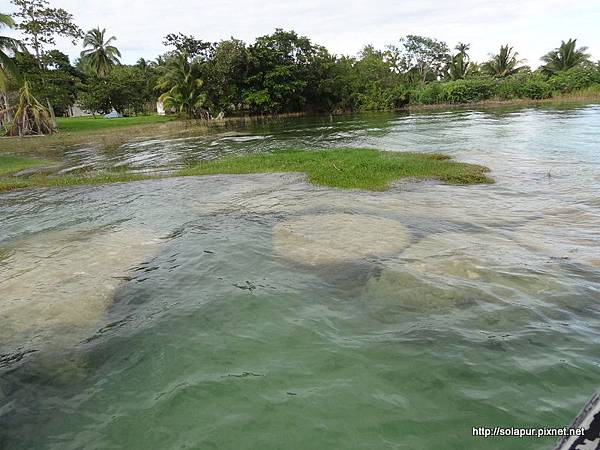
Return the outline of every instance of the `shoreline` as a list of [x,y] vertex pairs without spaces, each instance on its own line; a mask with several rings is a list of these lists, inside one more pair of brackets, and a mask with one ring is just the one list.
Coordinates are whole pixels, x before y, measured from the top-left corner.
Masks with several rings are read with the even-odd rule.
[[520,107],[547,105],[585,105],[600,104],[600,93],[596,94],[583,96],[579,95],[565,95],[544,99],[512,99],[508,100],[496,99],[490,99],[477,102],[461,103],[446,103],[424,104],[417,104],[409,105],[397,111],[406,111],[410,112],[415,111],[440,110],[449,109],[467,109],[480,107],[487,108]]
[[[41,157],[48,156],[61,157],[67,147],[75,145],[99,145],[106,149],[116,148],[121,145],[137,138],[180,135],[192,132],[196,134],[210,131],[215,128],[232,129],[246,124],[281,120],[289,118],[311,116],[335,116],[377,113],[407,113],[429,111],[508,108],[513,107],[543,106],[584,105],[600,104],[600,92],[589,95],[573,94],[544,99],[514,99],[508,100],[492,99],[476,102],[462,103],[415,104],[392,110],[352,111],[337,111],[329,113],[309,112],[300,112],[265,115],[232,116],[214,120],[174,119],[141,124],[120,124],[97,129],[89,129],[74,131],[62,131],[49,135],[14,137],[0,136],[0,154],[24,154]],[[118,119],[88,119],[92,120],[120,120]]]

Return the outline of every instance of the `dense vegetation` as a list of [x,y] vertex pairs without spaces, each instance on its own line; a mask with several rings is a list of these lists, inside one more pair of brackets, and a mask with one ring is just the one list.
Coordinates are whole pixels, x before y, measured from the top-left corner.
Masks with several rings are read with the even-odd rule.
[[[460,103],[499,99],[543,99],[579,91],[600,92],[600,63],[591,62],[584,47],[578,48],[575,40],[570,39],[541,57],[545,65],[533,71],[519,59],[517,50],[506,44],[487,60],[477,64],[469,58],[469,44],[459,43],[453,50],[444,42],[427,37],[410,35],[383,49],[367,46],[356,56],[334,55],[325,48],[294,32],[279,29],[248,44],[233,38],[215,43],[180,34],[169,34],[164,40],[167,51],[152,61],[141,59],[134,65],[121,64],[116,38],[98,27],[85,33],[74,23],[72,15],[62,9],[51,8],[46,0],[11,0],[17,11],[12,16],[0,15],[0,27],[17,27],[24,37],[22,42],[0,36],[0,87],[2,104],[0,117],[5,124],[11,121],[24,81],[28,83],[31,105],[23,105],[30,110],[38,111],[41,104],[48,108],[48,121],[40,111],[43,123],[30,132],[40,133],[57,124],[53,116],[68,116],[75,105],[94,114],[104,114],[114,110],[125,115],[145,114],[155,109],[157,98],[172,112],[188,117],[209,119],[220,114],[235,115],[310,112],[385,110],[400,108],[408,104]],[[57,36],[67,37],[83,48],[80,59],[73,62],[55,46]]]

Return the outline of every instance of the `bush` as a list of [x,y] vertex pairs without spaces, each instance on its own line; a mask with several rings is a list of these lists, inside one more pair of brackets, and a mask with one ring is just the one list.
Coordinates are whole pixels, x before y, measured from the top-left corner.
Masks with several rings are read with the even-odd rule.
[[533,99],[543,99],[548,98],[552,96],[552,90],[549,84],[545,81],[541,79],[537,78],[532,78],[525,83],[522,90],[522,97]]
[[443,98],[442,83],[437,82],[434,82],[422,85],[421,85],[413,89],[410,94],[411,103],[430,104],[441,103]]
[[569,93],[578,90],[584,89],[596,82],[596,83],[600,82],[600,75],[598,67],[593,65],[585,67],[575,67],[566,71],[556,73],[548,79],[548,84],[552,90],[562,93]]
[[458,80],[446,82],[442,84],[442,101],[452,103],[464,103],[481,101],[491,98],[494,93],[494,84],[493,80],[485,78],[481,78],[479,79]]

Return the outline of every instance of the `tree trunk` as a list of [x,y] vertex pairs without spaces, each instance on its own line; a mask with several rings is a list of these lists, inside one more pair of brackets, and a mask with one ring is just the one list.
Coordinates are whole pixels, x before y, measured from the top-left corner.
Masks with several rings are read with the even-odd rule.
[[3,117],[0,117],[0,124],[10,123],[12,120],[12,115],[10,109],[9,101],[8,97],[8,93],[4,92],[0,92],[0,97],[1,97],[4,108]]
[[[43,72],[45,68],[42,62],[39,47],[39,43],[36,34],[33,35],[34,41],[34,48],[38,65],[41,71],[41,75],[42,83],[46,90],[46,83],[44,75],[43,77]],[[57,128],[57,124],[53,108],[49,99],[46,94],[46,98],[47,106],[49,111],[52,124],[52,126],[55,130]]]

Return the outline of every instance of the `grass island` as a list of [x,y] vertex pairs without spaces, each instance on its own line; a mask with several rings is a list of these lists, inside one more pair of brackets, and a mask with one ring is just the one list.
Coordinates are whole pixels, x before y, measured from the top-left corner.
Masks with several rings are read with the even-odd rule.
[[167,175],[156,176],[126,172],[99,172],[58,175],[41,170],[18,176],[14,174],[29,168],[43,168],[50,162],[18,156],[0,155],[0,191],[29,187],[50,187],[136,181],[147,179],[181,176],[192,176],[224,174],[275,173],[295,172],[306,173],[308,182],[317,185],[348,189],[361,189],[373,191],[383,191],[389,188],[392,182],[405,178],[417,180],[434,179],[453,184],[466,184],[489,183],[494,182],[487,174],[489,169],[483,166],[453,161],[449,156],[437,153],[396,152],[365,148],[342,148],[338,149],[316,150],[291,149],[278,150],[271,153],[262,153],[228,157],[211,161],[201,161]]

